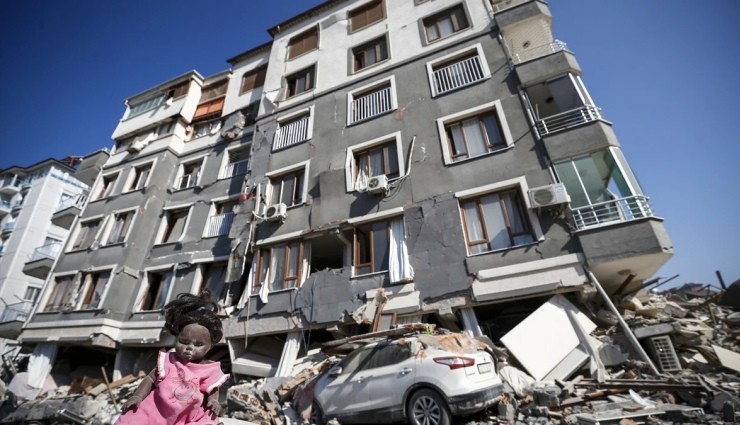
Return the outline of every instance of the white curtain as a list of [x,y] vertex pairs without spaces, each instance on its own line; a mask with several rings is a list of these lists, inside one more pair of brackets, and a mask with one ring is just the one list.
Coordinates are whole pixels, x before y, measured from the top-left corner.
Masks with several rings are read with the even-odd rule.
[[28,385],[38,389],[42,388],[56,358],[58,347],[51,343],[39,343],[34,349],[28,364]]
[[403,219],[398,219],[390,222],[391,231],[389,259],[389,273],[391,282],[400,282],[412,280],[414,274],[413,269],[408,259],[408,251],[405,242],[405,232]]
[[307,279],[310,275],[311,246],[311,241],[305,241],[303,242],[302,274],[300,279],[299,286],[303,284]]
[[251,265],[248,276],[246,287],[238,303],[237,307],[242,308],[246,305],[252,292],[254,284],[254,275],[256,271],[256,267],[258,262],[256,256],[255,257]]
[[365,191],[367,188],[369,177],[364,167],[363,167],[358,164],[358,169],[357,176],[355,182],[355,190],[360,191]]

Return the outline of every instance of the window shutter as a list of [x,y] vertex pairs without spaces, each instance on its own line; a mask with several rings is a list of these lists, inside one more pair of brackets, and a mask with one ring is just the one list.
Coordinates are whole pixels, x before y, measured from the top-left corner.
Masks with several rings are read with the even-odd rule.
[[215,115],[220,115],[224,105],[224,97],[218,99],[203,103],[198,106],[194,115],[193,121],[206,118],[211,117]]

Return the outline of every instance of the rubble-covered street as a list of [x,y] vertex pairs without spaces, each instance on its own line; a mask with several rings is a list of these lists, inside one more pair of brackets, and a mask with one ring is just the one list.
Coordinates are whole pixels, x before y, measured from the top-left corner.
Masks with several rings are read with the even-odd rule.
[[[455,418],[453,424],[540,424],[737,423],[740,419],[740,313],[731,306],[737,302],[731,294],[736,284],[727,291],[718,292],[691,285],[657,294],[644,291],[615,300],[619,315],[604,308],[594,312],[559,295],[553,297],[487,349],[495,357],[496,369],[505,389],[492,407],[471,417]],[[418,324],[335,341],[309,351],[309,355],[297,360],[289,376],[235,381],[221,392],[224,423],[253,423],[267,425],[283,425],[310,422],[314,386],[318,377],[340,362],[345,352],[336,348],[350,342],[399,338],[429,331],[433,326]],[[136,375],[129,375],[113,381],[92,375],[80,377],[73,371],[57,382],[57,374],[50,374],[45,391],[34,400],[18,401],[16,393],[23,393],[11,382],[5,390],[0,424],[68,423],[89,424],[113,424],[122,404],[133,392],[146,371],[142,370]],[[620,326],[622,319],[630,331],[625,333]]]

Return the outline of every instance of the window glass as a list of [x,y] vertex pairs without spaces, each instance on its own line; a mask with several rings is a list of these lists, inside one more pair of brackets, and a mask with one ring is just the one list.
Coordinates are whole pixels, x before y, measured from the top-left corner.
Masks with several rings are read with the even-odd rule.
[[427,41],[431,42],[443,38],[447,37],[463,29],[468,28],[469,24],[462,5],[458,5],[423,20],[426,33]]
[[370,357],[362,366],[362,370],[365,370],[394,365],[399,363],[407,359],[411,356],[411,350],[409,344],[395,342],[397,343],[382,344],[377,346],[375,350],[372,350],[372,353]]
[[461,201],[461,205],[468,252],[474,254],[521,245],[535,241],[531,225],[519,190],[513,189],[488,194],[475,198]]

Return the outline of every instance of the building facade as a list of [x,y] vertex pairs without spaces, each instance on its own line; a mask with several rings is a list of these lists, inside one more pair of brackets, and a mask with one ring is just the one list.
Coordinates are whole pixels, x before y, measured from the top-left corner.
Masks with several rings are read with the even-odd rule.
[[318,342],[419,320],[496,339],[554,294],[566,292],[584,303],[594,298],[594,280],[612,294],[641,285],[672,255],[672,245],[660,218],[656,216],[621,151],[610,122],[589,95],[574,54],[552,36],[550,12],[545,2],[534,0],[364,1],[330,0],[267,30],[273,39],[228,60],[231,69],[206,78],[192,71],[129,98],[125,114],[114,131],[115,147],[98,178],[48,281],[39,306],[19,337],[23,343],[64,347],[62,354],[93,348],[108,354],[101,364],[114,364],[114,376],[132,372],[153,359],[152,350],[172,342],[161,330],[164,319],[158,310],[178,293],[209,289],[220,306],[226,333],[213,355],[238,376],[287,375],[294,360]]

